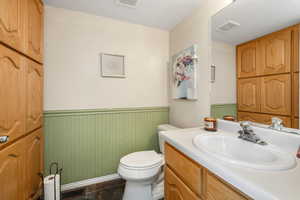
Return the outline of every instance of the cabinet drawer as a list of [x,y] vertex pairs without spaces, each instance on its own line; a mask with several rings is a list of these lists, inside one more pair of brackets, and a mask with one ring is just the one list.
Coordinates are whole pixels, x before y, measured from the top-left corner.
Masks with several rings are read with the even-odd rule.
[[200,200],[200,198],[191,191],[172,171],[170,168],[166,167],[165,170],[165,175],[166,179],[165,184],[165,199],[168,200]]
[[165,154],[166,162],[169,168],[171,168],[183,181],[191,190],[201,197],[203,196],[203,176],[204,168],[198,165],[194,162],[186,157],[185,156],[170,145],[166,143],[165,146]]
[[206,175],[207,181],[207,200],[245,200],[250,199],[239,192],[231,186],[228,186],[230,185],[224,183],[216,177],[211,173],[207,171]]

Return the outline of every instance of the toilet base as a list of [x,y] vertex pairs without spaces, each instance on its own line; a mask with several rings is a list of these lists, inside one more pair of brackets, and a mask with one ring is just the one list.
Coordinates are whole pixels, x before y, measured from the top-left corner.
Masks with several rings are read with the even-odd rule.
[[137,182],[127,181],[125,187],[124,195],[123,196],[123,200],[153,200],[152,193],[152,188],[151,184],[142,184],[139,182]]

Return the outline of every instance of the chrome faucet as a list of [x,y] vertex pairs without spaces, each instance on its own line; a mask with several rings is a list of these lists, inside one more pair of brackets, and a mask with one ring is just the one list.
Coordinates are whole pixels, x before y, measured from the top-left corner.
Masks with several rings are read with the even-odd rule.
[[262,145],[267,145],[267,143],[263,141],[259,138],[260,137],[256,135],[253,130],[250,126],[250,122],[246,121],[243,121],[241,122],[240,123],[241,128],[243,129],[237,132],[240,134],[238,138],[251,142]]
[[282,125],[283,121],[279,118],[275,117],[272,118],[272,123],[270,127],[269,125],[269,128],[280,131],[283,129],[283,123]]

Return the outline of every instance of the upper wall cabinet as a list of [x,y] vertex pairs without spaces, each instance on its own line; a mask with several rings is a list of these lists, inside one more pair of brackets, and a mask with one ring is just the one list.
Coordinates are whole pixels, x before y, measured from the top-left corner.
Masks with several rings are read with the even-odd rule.
[[0,136],[9,136],[9,142],[19,137],[24,134],[25,130],[25,92],[25,69],[23,65],[23,57],[17,53],[1,45],[0,46],[0,109]]
[[257,44],[255,41],[250,43],[244,44],[242,45],[237,48],[237,59],[238,73],[238,77],[249,77],[257,75],[257,55],[256,57],[257,51]]
[[281,115],[290,115],[291,113],[291,79],[289,74],[284,74],[286,75],[267,76],[262,78],[261,89],[261,100],[262,98],[261,107],[261,111],[264,113],[276,114]]
[[251,78],[249,79],[242,79],[238,80],[238,109],[241,111],[259,112],[260,110],[260,83],[259,78]]
[[25,38],[24,31],[24,23],[25,18],[24,11],[24,0],[1,0],[0,3],[0,41],[6,44],[19,51],[24,51]]
[[290,72],[291,70],[291,45],[292,33],[291,29],[287,29],[287,30],[282,31],[271,34],[263,38],[258,41],[259,47],[259,52],[260,58],[259,56],[260,74],[263,75],[274,74]]
[[39,0],[27,0],[27,28],[26,49],[26,53],[32,58],[36,60],[41,63],[43,62],[43,40],[44,12],[43,3]]
[[43,70],[42,66],[28,59],[26,61],[26,82],[27,80],[26,87],[27,87],[26,92],[27,99],[26,102],[26,132],[29,132],[42,126],[43,104]]

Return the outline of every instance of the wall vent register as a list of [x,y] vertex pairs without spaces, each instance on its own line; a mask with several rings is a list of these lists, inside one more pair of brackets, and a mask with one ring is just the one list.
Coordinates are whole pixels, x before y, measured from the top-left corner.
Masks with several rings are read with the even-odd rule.
[[136,8],[138,4],[139,0],[116,0],[116,4],[118,5],[127,7],[132,8]]

